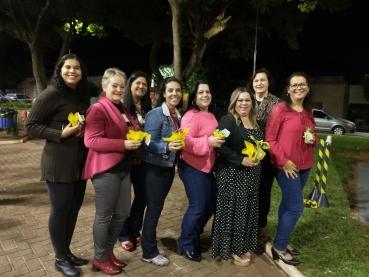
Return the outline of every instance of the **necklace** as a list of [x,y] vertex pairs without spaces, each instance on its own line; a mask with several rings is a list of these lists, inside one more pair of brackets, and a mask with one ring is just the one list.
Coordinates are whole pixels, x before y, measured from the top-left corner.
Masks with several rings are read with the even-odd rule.
[[134,101],[135,106],[139,108],[141,108],[141,101],[138,101],[136,104]]

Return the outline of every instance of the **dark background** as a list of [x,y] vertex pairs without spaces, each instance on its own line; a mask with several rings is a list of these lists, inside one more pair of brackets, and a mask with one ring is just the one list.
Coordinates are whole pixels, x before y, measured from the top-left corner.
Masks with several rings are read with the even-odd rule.
[[[352,6],[342,11],[334,12],[323,11],[319,9],[309,14],[304,30],[296,37],[300,47],[296,50],[291,50],[285,41],[279,38],[275,33],[269,38],[258,39],[257,68],[265,67],[271,71],[276,83],[276,95],[280,91],[288,75],[294,71],[303,71],[312,76],[326,76],[343,75],[349,84],[359,84],[365,74],[369,74],[369,57],[368,53],[369,47],[369,27],[367,13],[369,4],[364,0],[351,0]],[[106,68],[114,66],[119,67],[129,74],[136,70],[141,70],[151,73],[148,61],[149,57],[150,46],[141,46],[124,37],[122,33],[110,30],[109,38],[100,39],[93,37],[87,37],[79,38],[73,46],[71,52],[79,55],[86,64],[90,76],[102,75]],[[232,85],[245,85],[252,73],[253,65],[253,58],[246,60],[233,60],[224,54],[219,54],[219,50],[214,45],[206,50],[203,60],[203,65],[210,66],[209,79],[214,85],[215,89],[227,90],[232,91],[234,87],[228,88]],[[9,51],[24,63],[24,77],[32,76],[30,54],[25,45],[13,40],[6,48],[2,47],[2,51]],[[44,60],[48,76],[52,73],[60,47],[58,44],[54,49],[50,49],[45,53]],[[163,45],[158,58],[158,64],[171,64],[173,53],[171,47]],[[183,49],[183,55],[184,59],[189,56],[190,50]],[[184,60],[183,65],[188,61]]]

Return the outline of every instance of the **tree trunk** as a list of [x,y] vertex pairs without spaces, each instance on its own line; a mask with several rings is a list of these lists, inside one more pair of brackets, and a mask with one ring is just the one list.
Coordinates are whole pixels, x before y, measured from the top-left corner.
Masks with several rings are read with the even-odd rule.
[[196,40],[191,56],[188,62],[186,67],[183,72],[183,81],[186,82],[190,78],[192,74],[196,69],[198,67],[201,65],[201,61],[203,56],[206,49],[208,40],[206,38],[200,37],[202,38],[197,37]]
[[44,69],[43,59],[42,55],[39,53],[38,48],[31,44],[29,44],[30,52],[31,52],[32,62],[33,74],[35,79],[38,92],[38,95],[43,91],[45,90],[47,86],[45,68]]
[[162,43],[162,37],[160,36],[156,38],[151,48],[150,52],[149,61],[150,67],[153,73],[155,74],[156,78],[157,87],[161,87],[160,86],[163,81],[163,77],[160,72],[159,69],[157,62],[157,56],[158,50],[159,50]]
[[72,44],[73,34],[73,33],[75,30],[75,28],[76,24],[70,24],[70,27],[68,31],[65,35],[63,39],[63,43],[59,53],[59,55],[55,63],[52,79],[54,79],[55,69],[58,63],[63,56],[67,54]]
[[173,54],[174,52],[173,63],[174,75],[177,79],[182,80],[182,66],[181,45],[181,17],[179,0],[168,0],[169,3],[171,7],[172,13],[172,22],[173,44]]

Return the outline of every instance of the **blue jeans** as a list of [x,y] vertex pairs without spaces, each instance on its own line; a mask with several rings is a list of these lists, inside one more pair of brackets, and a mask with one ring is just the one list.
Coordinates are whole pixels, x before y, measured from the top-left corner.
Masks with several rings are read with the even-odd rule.
[[143,162],[141,166],[143,166],[143,172],[145,172],[145,188],[147,205],[142,232],[142,250],[143,252],[142,257],[145,259],[152,259],[159,255],[156,237],[156,230],[159,219],[164,206],[165,199],[168,194],[173,182],[175,170],[175,167],[164,167],[149,163]]
[[274,167],[275,176],[280,187],[282,192],[282,199],[279,207],[278,214],[278,223],[276,236],[274,246],[278,250],[285,251],[288,244],[289,237],[302,213],[304,208],[303,197],[302,191],[308,179],[310,171],[310,168],[305,170],[299,170],[296,178],[287,178],[284,170],[279,169],[276,167]]
[[131,182],[133,186],[134,192],[134,200],[133,200],[129,217],[126,220],[120,233],[118,237],[119,242],[123,242],[128,241],[132,239],[140,237],[140,231],[142,227],[145,208],[146,208],[146,200],[144,180],[144,172],[141,171],[141,164],[133,164],[131,171]]
[[178,247],[183,250],[193,250],[196,242],[200,240],[200,236],[206,224],[215,211],[216,203],[216,182],[213,172],[207,173],[203,172],[191,166],[182,160],[179,160],[178,165],[178,170],[179,176],[184,184],[187,197],[189,201],[189,205],[187,210],[183,217],[183,221],[181,226],[182,230],[178,243]]

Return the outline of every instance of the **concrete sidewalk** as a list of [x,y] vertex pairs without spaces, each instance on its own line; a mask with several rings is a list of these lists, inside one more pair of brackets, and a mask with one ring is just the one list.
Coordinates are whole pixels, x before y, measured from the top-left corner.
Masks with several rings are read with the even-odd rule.
[[[32,139],[24,143],[0,144],[0,276],[4,277],[25,276],[29,277],[44,276],[63,276],[54,269],[54,255],[48,232],[49,202],[45,183],[39,181],[40,175],[40,156],[44,144],[43,140]],[[268,255],[260,251],[252,254],[252,263],[246,268],[233,265],[230,260],[226,261],[210,258],[211,250],[204,254],[205,259],[201,263],[187,261],[183,256],[175,255],[176,243],[179,235],[182,218],[187,206],[187,199],[181,182],[176,175],[173,186],[166,200],[164,209],[157,228],[158,242],[166,251],[171,262],[169,266],[163,268],[142,261],[140,248],[131,253],[124,252],[117,243],[114,251],[117,257],[127,263],[123,273],[117,276],[205,276],[282,277],[288,275],[271,260]],[[93,186],[88,182],[84,203],[80,212],[71,247],[74,253],[91,261],[93,260],[93,250],[92,227],[95,211]],[[83,276],[106,276],[102,273],[95,273],[91,271],[91,262],[87,265],[79,268]],[[206,247],[210,247],[211,222],[209,222],[203,235],[203,242]]]

